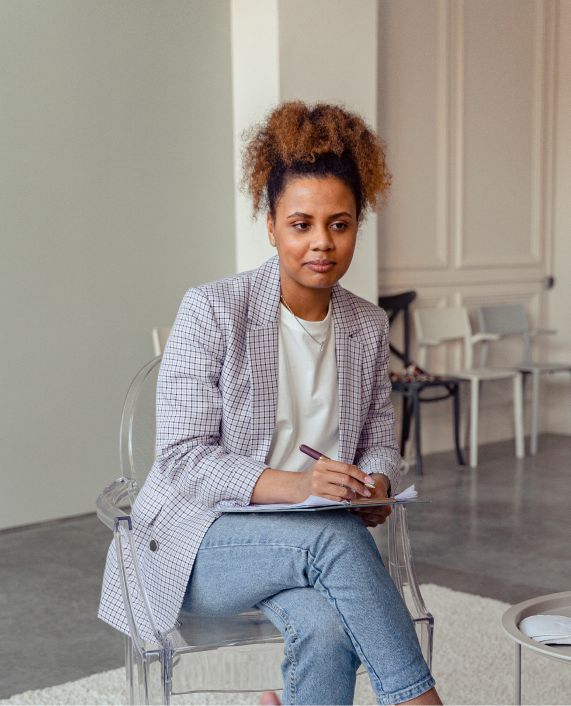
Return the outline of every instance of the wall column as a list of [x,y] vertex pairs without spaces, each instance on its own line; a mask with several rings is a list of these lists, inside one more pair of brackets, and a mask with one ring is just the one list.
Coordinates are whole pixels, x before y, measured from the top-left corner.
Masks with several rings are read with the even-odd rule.
[[[239,137],[243,130],[282,100],[297,99],[308,101],[341,102],[364,117],[371,126],[377,127],[377,0],[354,0],[350,4],[344,0],[232,0],[232,36],[235,163],[236,183],[239,177]],[[353,263],[342,284],[357,294],[374,302],[378,296],[377,271],[377,218],[372,214],[362,226]],[[252,224],[248,201],[240,194],[236,196],[236,268],[241,271],[257,267],[276,251],[268,245],[264,217]]]

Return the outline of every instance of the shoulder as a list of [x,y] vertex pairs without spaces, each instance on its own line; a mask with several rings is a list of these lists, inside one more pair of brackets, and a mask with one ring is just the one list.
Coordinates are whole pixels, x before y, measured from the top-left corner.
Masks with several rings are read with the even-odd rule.
[[260,283],[266,282],[277,269],[276,258],[272,258],[259,268],[241,273],[219,280],[188,289],[183,300],[179,314],[196,315],[205,315],[215,319],[218,323],[223,325],[225,321],[248,320],[252,300],[259,296]]
[[346,309],[350,310],[355,319],[355,322],[364,333],[386,334],[388,330],[388,318],[386,312],[377,305],[363,298],[344,288],[340,288],[339,293],[341,299]]
[[185,295],[183,302],[194,303],[202,302],[210,304],[214,308],[230,304],[231,305],[238,305],[243,301],[248,301],[251,284],[252,276],[255,271],[248,271],[216,281],[190,288]]

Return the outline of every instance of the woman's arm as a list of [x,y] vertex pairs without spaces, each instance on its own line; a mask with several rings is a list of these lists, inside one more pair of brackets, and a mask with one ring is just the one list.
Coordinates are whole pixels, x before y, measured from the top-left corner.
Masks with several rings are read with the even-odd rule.
[[219,503],[249,504],[252,491],[260,475],[267,468],[264,463],[247,456],[226,452],[219,443],[223,403],[219,383],[227,350],[223,335],[209,300],[204,292],[198,289],[190,289],[183,300],[164,353],[158,380],[157,395],[157,467],[177,492],[195,498],[208,507],[215,509]]
[[[339,501],[355,498],[355,492],[366,497],[371,497],[372,493],[365,484],[373,484],[375,481],[354,465],[346,464],[323,457],[318,461],[308,471],[300,473],[283,471],[267,468],[259,477],[251,497],[251,502],[257,504],[288,502],[295,503],[302,502],[311,495]],[[382,479],[379,487],[380,493],[386,488]]]
[[390,400],[391,384],[388,374],[388,368],[390,352],[388,342],[388,318],[385,312],[380,310],[383,319],[382,324],[382,332],[379,338],[372,396],[366,420],[361,432],[356,452],[355,464],[370,475],[379,473],[387,476],[390,482],[390,492],[394,494],[398,486],[401,460],[394,430],[394,411]]

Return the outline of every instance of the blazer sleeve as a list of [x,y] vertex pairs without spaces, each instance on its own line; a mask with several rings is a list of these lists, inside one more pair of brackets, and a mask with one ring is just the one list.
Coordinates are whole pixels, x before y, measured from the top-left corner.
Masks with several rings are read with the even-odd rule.
[[222,416],[222,396],[218,385],[225,356],[224,339],[208,298],[198,289],[190,289],[184,298],[164,352],[157,386],[157,465],[168,481],[179,493],[197,499],[202,505],[215,510],[218,506],[247,505],[259,476],[266,468],[265,464],[254,459],[225,451],[220,444],[220,427]]
[[362,429],[356,451],[355,464],[362,470],[369,474],[380,473],[387,475],[390,480],[390,494],[395,493],[399,484],[401,459],[394,430],[394,412],[390,397],[390,393],[392,388],[388,373],[389,360],[390,354],[388,342],[388,318],[385,312],[381,310],[383,321],[381,333],[378,339],[376,364],[374,374],[372,397],[365,423]]

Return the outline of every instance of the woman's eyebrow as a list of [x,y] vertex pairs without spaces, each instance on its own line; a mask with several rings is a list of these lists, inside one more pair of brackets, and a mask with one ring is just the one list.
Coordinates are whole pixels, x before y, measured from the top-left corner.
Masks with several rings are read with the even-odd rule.
[[[309,219],[313,219],[313,216],[302,212],[295,212],[289,215],[288,218],[301,217]],[[347,217],[352,218],[351,214],[347,212],[339,212],[328,217],[329,219],[333,219],[338,218],[342,216],[346,216]]]
[[338,218],[342,216],[346,216],[350,218],[352,218],[351,214],[347,212],[339,212],[341,213],[334,214],[329,217],[331,219],[333,219]]
[[308,219],[312,219],[313,217],[312,215],[306,214],[302,212],[294,212],[294,213],[288,216],[288,218],[299,217],[303,217]]

